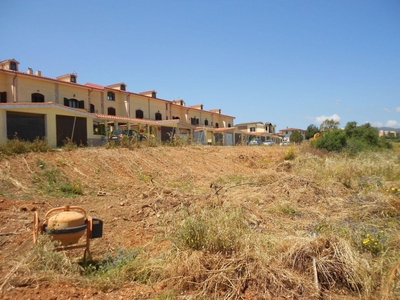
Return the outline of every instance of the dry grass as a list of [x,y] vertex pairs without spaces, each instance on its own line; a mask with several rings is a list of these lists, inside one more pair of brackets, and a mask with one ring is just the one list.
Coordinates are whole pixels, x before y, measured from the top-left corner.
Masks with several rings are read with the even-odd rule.
[[306,273],[310,278],[314,278],[314,284],[319,288],[323,290],[341,289],[345,288],[356,292],[365,296],[369,294],[371,290],[370,282],[369,278],[370,268],[367,261],[359,257],[354,249],[344,240],[336,236],[322,236],[314,238],[289,238],[284,242],[287,249],[283,250],[282,260],[284,264],[302,273]]
[[[53,206],[78,203],[104,220],[105,237],[95,241],[93,249],[96,255],[91,268],[84,266],[76,271],[77,262],[69,256],[58,257],[55,262],[49,253],[43,253],[43,264],[52,276],[44,276],[37,267],[38,258],[31,257],[21,265],[20,272],[12,273],[4,286],[8,286],[19,275],[27,282],[62,278],[83,287],[114,291],[115,295],[128,298],[138,289],[147,293],[141,299],[184,296],[190,299],[340,299],[395,299],[400,297],[399,284],[400,224],[399,216],[400,195],[386,190],[400,187],[400,158],[394,152],[366,153],[352,157],[324,154],[303,145],[293,148],[291,160],[285,160],[287,147],[151,147],[98,149],[75,149],[71,151],[32,154],[4,159],[0,171],[1,192],[5,197],[23,199],[36,198],[38,194]],[[76,178],[81,183],[83,194],[70,198],[57,198],[40,190],[33,179],[47,170],[56,170],[66,178]],[[128,256],[129,250],[141,249],[135,257]],[[96,196],[99,191],[105,192],[103,198]],[[128,252],[122,254],[117,250],[125,248]]]
[[243,251],[227,256],[220,253],[211,253],[200,251],[178,251],[167,266],[166,275],[167,278],[166,283],[170,288],[179,290],[186,294],[191,294],[197,297],[205,297],[215,299],[271,299],[279,297],[288,298],[298,298],[311,299],[316,297],[316,292],[313,290],[311,282],[304,280],[304,277],[288,269],[283,269],[280,265],[271,265],[271,258],[266,255],[252,251]]

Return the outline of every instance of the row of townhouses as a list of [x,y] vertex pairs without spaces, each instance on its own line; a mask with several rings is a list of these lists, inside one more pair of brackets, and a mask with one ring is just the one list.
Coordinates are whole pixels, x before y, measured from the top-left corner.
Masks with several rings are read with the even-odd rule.
[[101,145],[107,140],[110,133],[116,129],[132,129],[156,140],[162,142],[170,140],[172,136],[187,137],[201,144],[235,145],[246,143],[250,140],[256,138],[262,141],[271,140],[279,143],[283,137],[276,134],[274,124],[267,122],[253,122],[234,125],[235,117],[224,114],[218,109],[205,110],[202,104],[188,106],[183,99],[173,100],[159,99],[155,90],[137,93],[129,91],[126,84],[122,82],[104,86],[89,82],[84,84],[79,83],[77,73],[71,73],[53,78],[43,76],[40,71],[34,71],[30,68],[25,71],[19,71],[19,62],[14,59],[8,59],[0,62],[0,144],[16,137],[25,140],[32,141],[37,138],[45,138],[51,147],[60,147],[68,140],[80,145],[89,146]]

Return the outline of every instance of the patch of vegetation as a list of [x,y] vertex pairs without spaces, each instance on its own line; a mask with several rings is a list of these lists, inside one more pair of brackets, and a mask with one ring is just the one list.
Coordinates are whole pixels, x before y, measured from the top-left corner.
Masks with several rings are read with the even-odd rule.
[[71,151],[78,148],[78,147],[77,143],[72,141],[71,139],[67,137],[64,141],[63,139],[63,144],[62,149],[66,151]]
[[192,144],[192,139],[190,135],[188,135],[180,136],[176,134],[172,134],[168,133],[169,137],[169,139],[167,142],[163,143],[168,146],[179,147],[187,146]]
[[27,153],[32,152],[47,152],[51,150],[51,146],[48,146],[47,141],[43,139],[36,138],[33,142],[21,140],[16,137],[13,139],[9,140],[4,144],[0,144],[0,158],[3,156],[8,156]]
[[104,259],[96,261],[94,260],[83,260],[79,263],[84,269],[83,275],[88,276],[108,276],[115,275],[120,272],[120,270],[134,261],[140,252],[139,250],[133,249],[125,249],[119,248],[114,256],[108,253],[106,254]]
[[295,143],[301,143],[303,141],[303,137],[301,133],[299,131],[295,130],[294,130],[290,136],[290,142]]
[[338,126],[329,127],[325,127],[321,129],[323,133],[321,137],[312,141],[311,143],[314,147],[331,152],[333,151],[338,152],[344,151],[352,155],[353,155],[362,151],[382,149],[389,149],[393,147],[391,143],[385,138],[380,138],[378,130],[372,127],[369,123],[358,126],[356,122],[348,122],[344,129],[339,129]]
[[82,281],[87,283],[86,285],[103,290],[107,290],[120,287],[128,283],[135,282],[146,284],[150,282],[159,280],[160,276],[160,267],[156,265],[160,263],[157,257],[150,257],[145,254],[145,250],[141,248],[136,248],[130,249],[124,248],[120,248],[114,253],[106,253],[104,258],[99,260],[81,260],[79,264],[83,270],[82,276]]
[[38,161],[37,164],[42,169],[33,176],[33,183],[38,184],[39,187],[49,195],[58,195],[61,193],[66,196],[70,196],[83,195],[83,190],[82,185],[79,179],[75,179],[71,182],[59,169],[53,168],[47,168],[45,162]]
[[290,147],[286,152],[284,158],[286,160],[293,160],[295,157],[294,147]]
[[172,238],[175,244],[179,247],[187,248],[195,250],[203,250],[213,252],[231,253],[234,251],[238,251],[244,246],[242,243],[244,235],[250,231],[243,215],[243,211],[239,208],[233,209],[227,211],[219,208],[208,207],[194,214],[189,215],[185,218],[180,226],[176,230]]
[[30,259],[29,264],[31,268],[49,276],[50,277],[55,275],[53,274],[64,275],[70,275],[77,274],[79,269],[77,265],[75,264],[67,257],[65,252],[60,251],[56,251],[55,248],[58,244],[50,238],[50,236],[46,234],[39,234],[37,243],[34,247],[30,254]]

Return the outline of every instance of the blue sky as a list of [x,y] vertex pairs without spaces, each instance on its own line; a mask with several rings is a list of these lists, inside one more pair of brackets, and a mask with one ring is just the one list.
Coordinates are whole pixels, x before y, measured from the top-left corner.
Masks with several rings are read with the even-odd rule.
[[102,85],[125,82],[129,91],[138,92],[155,89],[159,98],[169,100],[184,99],[187,105],[203,104],[205,109],[221,108],[224,114],[235,116],[235,124],[255,121],[272,122],[280,129],[291,127],[306,129],[310,124],[319,125],[324,119],[335,119],[344,127],[349,121],[356,121],[359,125],[369,122],[374,126],[386,126],[400,128],[400,0],[356,1],[298,0],[294,1],[276,0],[118,0],[108,1],[96,0],[43,1],[1,0],[0,34],[3,41],[0,51],[0,60],[14,58],[20,62],[20,70],[25,71],[28,67],[41,71],[44,76],[53,77],[72,72],[78,73],[78,83],[90,82]]

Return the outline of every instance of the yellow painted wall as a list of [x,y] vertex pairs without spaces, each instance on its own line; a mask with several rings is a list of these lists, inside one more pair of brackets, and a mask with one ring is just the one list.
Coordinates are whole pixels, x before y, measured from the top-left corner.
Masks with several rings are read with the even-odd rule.
[[30,77],[18,76],[18,103],[25,102],[31,103],[31,95],[34,93],[39,93],[45,96],[45,102],[55,102],[55,86],[53,82],[51,82],[40,80],[34,77]]
[[8,92],[9,84],[7,84],[8,79],[6,74],[4,73],[0,73],[0,92],[7,92],[8,95]]
[[162,115],[162,120],[166,120],[166,102],[161,100],[151,99],[153,98],[148,98],[148,109],[149,119],[151,119],[155,120],[155,114],[159,111]]
[[77,86],[71,85],[67,85],[60,83],[62,84],[58,84],[58,86],[59,102],[57,103],[64,105],[64,98],[70,99],[74,99],[79,100],[79,101],[84,100],[85,104],[85,109],[88,109],[88,92],[89,88],[77,88]]
[[182,106],[176,105],[171,105],[170,119],[172,119],[172,117],[178,117],[183,121],[185,120],[185,116],[186,110],[187,108]]
[[[143,110],[143,118],[148,119],[155,120],[155,114],[159,111],[162,115],[162,120],[166,120],[169,115],[169,111],[167,109],[166,101],[150,97],[146,97],[134,94],[130,94],[129,100],[130,104],[130,116],[135,119],[136,115],[136,110]],[[169,105],[168,108],[169,110]]]
[[4,73],[0,73],[1,77],[0,78],[0,91],[8,93],[7,94],[7,102],[11,102],[13,101],[12,94],[12,88],[11,88],[13,80],[13,78],[14,77]]
[[130,109],[131,117],[134,118],[136,117],[136,110],[142,110],[144,115],[144,118],[147,119],[149,118],[148,111],[148,105],[147,98],[138,95],[132,94],[130,96]]
[[[87,117],[83,115],[77,115],[73,112],[65,111],[52,108],[43,108],[30,110],[28,112],[29,113],[43,114],[46,115],[45,120],[46,138],[48,142],[52,147],[56,147],[57,142],[56,137],[56,115],[62,115],[74,117],[75,115],[79,117],[83,117],[87,118],[87,129],[88,139],[99,139],[102,137],[98,135],[94,135],[93,130],[93,119]],[[6,122],[0,122],[0,142],[7,142],[6,133],[6,127],[5,129]],[[8,111],[19,112],[27,112],[27,109],[19,108],[14,109],[8,109]],[[4,121],[6,118],[6,110],[0,110],[0,114]]]

